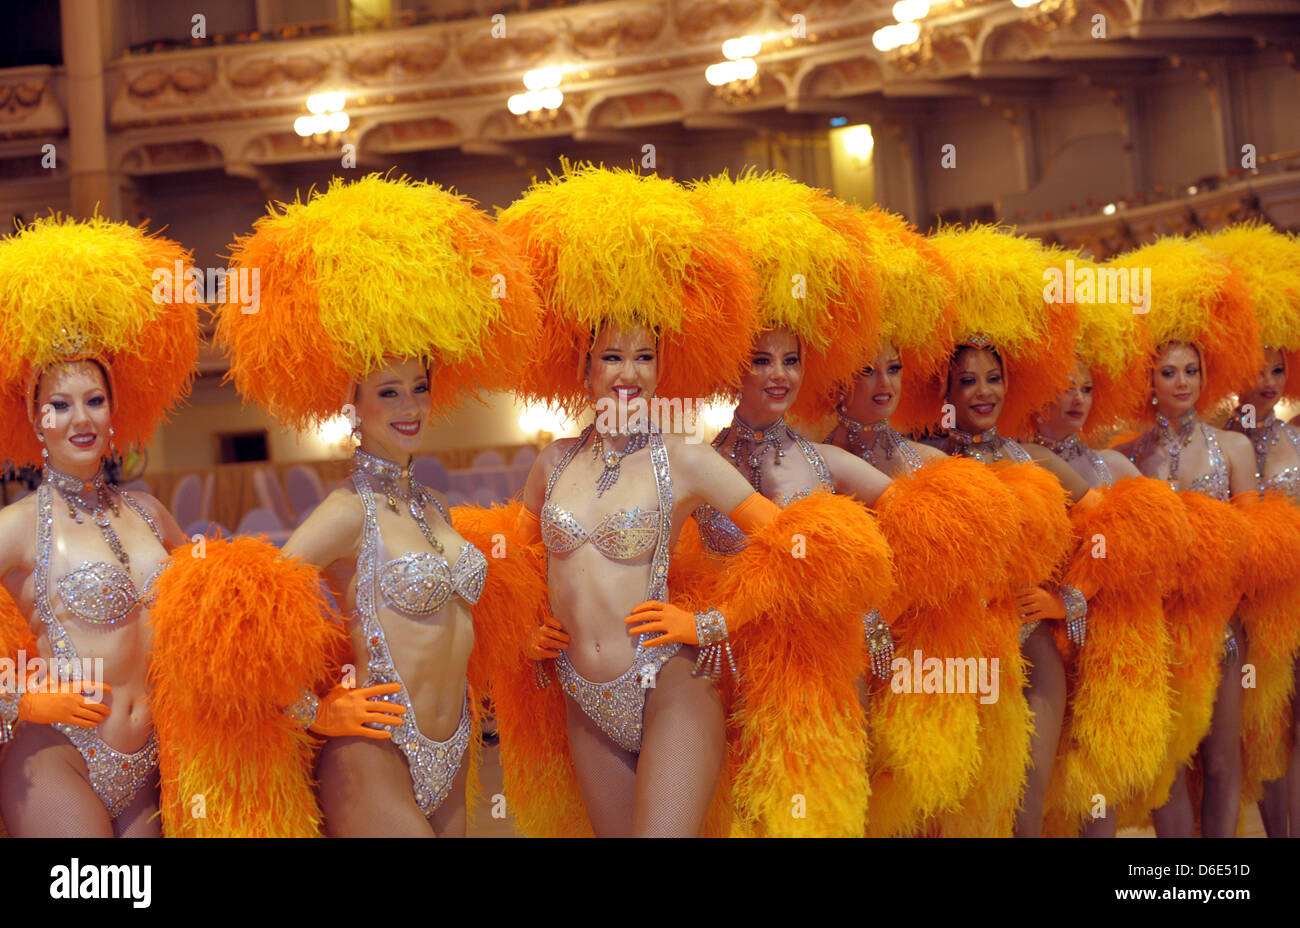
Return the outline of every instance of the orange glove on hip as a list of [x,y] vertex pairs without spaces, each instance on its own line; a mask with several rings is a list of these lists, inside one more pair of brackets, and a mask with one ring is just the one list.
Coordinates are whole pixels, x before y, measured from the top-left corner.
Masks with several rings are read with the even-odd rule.
[[399,692],[402,688],[397,682],[359,688],[336,686],[320,699],[315,719],[308,729],[328,737],[355,736],[380,740],[392,738],[392,732],[385,730],[377,730],[365,726],[371,723],[393,727],[401,723],[400,716],[406,712],[406,707],[375,698],[384,695]]
[[[94,728],[107,719],[111,709],[101,701],[88,699],[83,693],[90,685],[85,680],[67,684],[70,690],[50,692],[26,691],[20,697],[18,705],[18,719],[37,724],[67,724],[85,728]],[[99,686],[106,692],[110,692],[112,687],[102,682]]]

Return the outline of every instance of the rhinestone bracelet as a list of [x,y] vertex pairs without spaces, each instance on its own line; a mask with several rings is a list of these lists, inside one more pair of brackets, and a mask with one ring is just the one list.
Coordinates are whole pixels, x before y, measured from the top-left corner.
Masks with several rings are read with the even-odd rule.
[[0,691],[0,745],[8,743],[13,737],[14,729],[19,713],[19,704],[23,694],[16,692]]
[[1239,643],[1230,623],[1225,626],[1223,645],[1223,663],[1233,663],[1239,658]]
[[1064,585],[1058,588],[1058,593],[1065,605],[1066,611],[1066,630],[1068,639],[1078,647],[1082,648],[1086,640],[1087,620],[1087,600],[1080,591],[1070,585]]
[[728,639],[728,631],[723,614],[715,609],[695,614],[699,651],[693,674],[697,676],[702,673],[712,680],[717,681],[722,675],[722,657],[724,653],[733,676],[740,679]]
[[891,630],[881,616],[879,610],[874,608],[862,616],[867,646],[869,651],[871,671],[879,679],[890,679],[892,672],[892,661],[896,650]]
[[319,699],[313,691],[305,687],[302,697],[296,702],[284,710],[285,714],[305,729],[309,729],[316,720],[319,708]]

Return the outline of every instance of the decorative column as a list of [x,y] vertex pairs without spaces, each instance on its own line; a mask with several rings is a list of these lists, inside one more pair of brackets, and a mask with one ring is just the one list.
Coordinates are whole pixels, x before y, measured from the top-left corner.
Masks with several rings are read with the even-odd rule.
[[108,159],[103,45],[101,37],[107,25],[104,21],[105,5],[98,0],[60,0],[63,61],[66,78],[66,98],[68,133],[67,151],[58,152],[68,169],[70,210],[77,218],[87,218],[97,211],[106,217],[121,218],[122,205],[117,183],[110,170]]

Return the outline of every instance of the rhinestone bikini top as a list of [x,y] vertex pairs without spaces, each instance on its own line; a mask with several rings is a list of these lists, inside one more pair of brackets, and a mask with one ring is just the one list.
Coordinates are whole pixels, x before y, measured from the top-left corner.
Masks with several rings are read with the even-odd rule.
[[[409,552],[391,560],[380,561],[374,572],[379,591],[390,606],[399,612],[412,616],[430,615],[442,609],[454,593],[471,606],[476,604],[483,590],[488,566],[486,558],[478,548],[466,542],[453,566],[443,555],[432,552]],[[378,527],[370,483],[360,470],[354,472],[354,481],[359,492],[369,504],[365,507],[367,520],[375,520],[373,535],[377,555],[384,547]],[[449,516],[438,499],[433,498],[433,503],[444,519],[450,524]],[[363,574],[361,583],[368,582],[369,574]]]
[[548,550],[554,553],[565,553],[576,549],[588,541],[603,555],[614,560],[629,560],[640,556],[653,547],[658,539],[659,510],[643,510],[638,507],[614,512],[603,518],[594,530],[588,533],[572,513],[548,500],[544,505],[540,515],[542,540]]
[[560,474],[587,440],[589,434],[585,430],[552,471],[546,487],[546,500],[539,515],[542,541],[549,552],[558,554],[570,552],[589,542],[604,556],[613,560],[630,560],[639,557],[656,546],[660,538],[661,509],[645,510],[635,506],[607,514],[590,533],[572,513],[549,499]]
[[[1266,479],[1261,478],[1261,489],[1279,491],[1285,494],[1293,501],[1300,503],[1300,465],[1292,465],[1281,470]],[[1282,432],[1292,443],[1299,457],[1300,455],[1300,430],[1287,424],[1282,424],[1278,426]]]
[[[701,504],[693,514],[704,547],[711,552],[725,556],[737,553],[745,547],[748,541],[747,536],[729,517],[708,504]],[[801,450],[817,478],[817,486],[802,488],[789,495],[778,495],[773,501],[777,506],[784,508],[818,491],[834,492],[833,478],[821,454],[810,441],[792,432],[796,444]],[[726,440],[726,429],[712,443],[716,449]]]
[[[159,564],[147,579],[143,587],[138,590],[128,571],[122,565],[100,561],[83,561],[79,567],[64,574],[55,583],[62,604],[70,612],[88,623],[95,625],[113,625],[125,618],[139,605],[150,598],[154,584],[165,568],[165,564]],[[142,518],[165,550],[162,534],[155,522],[141,506],[127,495],[118,493],[119,497],[128,507]],[[49,488],[42,485],[45,497],[37,496],[42,518],[52,518],[52,502]],[[48,559],[44,566],[48,572]]]

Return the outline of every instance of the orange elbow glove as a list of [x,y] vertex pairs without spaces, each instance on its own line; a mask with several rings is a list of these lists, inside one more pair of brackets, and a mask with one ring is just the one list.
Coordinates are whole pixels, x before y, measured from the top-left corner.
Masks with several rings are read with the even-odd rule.
[[539,514],[534,513],[525,506],[521,505],[517,516],[515,528],[517,539],[521,544],[530,545],[541,540],[541,526]]
[[529,643],[526,649],[526,656],[532,660],[539,661],[557,658],[560,650],[567,650],[570,640],[568,635],[557,621],[548,613],[544,619],[544,624],[536,626],[531,635]]
[[1037,587],[1026,587],[1017,594],[1017,602],[1021,617],[1024,622],[1043,620],[1067,620],[1067,637],[1077,646],[1082,647],[1086,637],[1087,598],[1076,588],[1067,585],[1060,587],[1056,593]]

